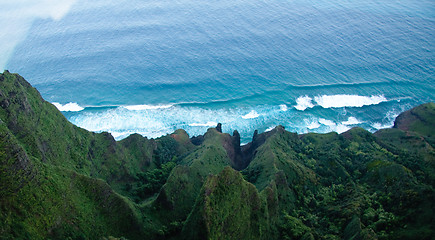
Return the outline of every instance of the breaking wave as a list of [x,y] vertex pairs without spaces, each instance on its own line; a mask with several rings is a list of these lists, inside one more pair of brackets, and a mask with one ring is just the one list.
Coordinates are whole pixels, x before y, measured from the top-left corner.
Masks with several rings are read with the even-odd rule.
[[52,104],[57,107],[59,111],[66,112],[76,112],[84,110],[85,109],[76,103],[71,102],[63,105],[57,102],[53,102]]
[[388,100],[382,95],[374,96],[367,97],[369,96],[349,95],[344,95],[325,95],[314,97],[316,103],[324,108],[331,108],[354,107],[360,107],[370,105],[375,105]]
[[312,102],[312,98],[307,96],[301,96],[303,97],[299,97],[296,101],[297,105],[295,107],[297,110],[304,111],[305,109],[314,107],[314,104]]
[[284,105],[259,105],[251,107],[212,107],[182,104],[168,105],[139,105],[83,108],[76,103],[69,103],[64,105],[57,103],[53,103],[67,116],[68,120],[80,127],[96,132],[110,132],[118,141],[134,133],[137,133],[150,138],[156,138],[173,132],[177,129],[185,129],[190,136],[204,135],[208,128],[216,127],[218,123],[222,123],[222,131],[231,134],[234,130],[238,130],[244,143],[251,141],[253,132],[257,129],[259,132],[270,131],[274,126],[283,125],[289,132],[306,133],[310,132],[325,133],[333,131],[340,133],[344,132],[353,127],[358,126],[373,131],[385,127],[390,127],[398,113],[407,109],[394,109],[389,112],[378,117],[373,117],[371,113],[379,111],[378,107],[384,109],[388,106],[375,106],[368,110],[350,109],[336,111],[323,108],[317,108],[312,111],[302,111],[292,108],[285,109]]
[[251,119],[256,118],[260,116],[255,110],[253,110],[247,114],[241,117],[244,119]]
[[[314,99],[309,96],[302,96],[296,99],[296,103],[295,108],[298,110],[303,111],[308,108],[312,108],[315,106],[320,106],[323,108],[332,108],[355,107],[360,107],[380,104],[378,103],[389,101],[382,95],[370,96],[350,95],[342,94],[337,95],[327,95],[315,96]],[[315,103],[313,105],[313,99]]]
[[[80,112],[74,113],[69,113],[68,118],[71,122],[90,131],[101,132],[106,131],[111,133],[118,140],[124,138],[133,133],[138,133],[145,136],[153,138],[168,134],[179,128],[183,128],[192,136],[203,134],[211,127],[215,127],[218,123],[222,123],[224,132],[231,132],[238,129],[242,136],[245,132],[247,137],[253,133],[255,126],[266,124],[273,121],[276,116],[286,114],[282,110],[282,106],[268,106],[252,108],[224,108],[214,109],[192,106],[170,105],[160,106],[140,105],[126,107],[126,106],[103,108],[90,108]],[[258,118],[261,114],[262,118]]]
[[356,125],[361,123],[363,123],[354,117],[349,117],[347,121],[343,121],[342,124],[345,125]]

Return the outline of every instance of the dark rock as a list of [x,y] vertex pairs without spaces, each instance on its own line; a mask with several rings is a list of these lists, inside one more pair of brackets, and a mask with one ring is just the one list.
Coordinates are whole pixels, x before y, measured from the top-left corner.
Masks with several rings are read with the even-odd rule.
[[240,170],[246,168],[249,163],[249,162],[244,161],[244,157],[243,159],[240,143],[240,135],[238,131],[236,129],[233,133],[232,140],[232,150],[233,156],[230,156],[230,159],[231,157],[233,163],[233,167],[237,170]]
[[235,146],[239,146],[240,148],[240,135],[238,131],[236,130],[234,130],[233,135],[233,142]]
[[201,145],[204,141],[204,136],[202,135],[198,135],[200,136],[193,136],[191,139],[192,144],[196,145],[197,146]]
[[222,124],[220,123],[218,123],[216,129],[218,132],[222,133]]

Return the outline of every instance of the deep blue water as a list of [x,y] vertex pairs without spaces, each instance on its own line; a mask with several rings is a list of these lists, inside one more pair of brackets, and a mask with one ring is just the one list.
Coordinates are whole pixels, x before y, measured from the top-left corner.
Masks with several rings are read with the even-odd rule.
[[[118,140],[135,131],[149,137],[157,137],[183,127],[191,135],[201,134],[218,122],[223,123],[223,131],[232,133],[236,128],[241,134],[244,142],[248,142],[256,128],[262,132],[281,123],[288,130],[301,133],[312,132],[344,131],[354,126],[361,126],[371,131],[390,126],[397,114],[412,107],[435,99],[435,3],[431,0],[382,0],[354,1],[325,0],[315,1],[302,0],[236,1],[232,0],[208,1],[173,0],[153,1],[85,1],[77,0],[62,19],[35,18],[22,41],[17,45],[6,63],[5,69],[19,73],[38,89],[46,100],[64,105],[71,102],[85,108],[80,111],[63,111],[64,115],[73,123],[93,131],[110,131]],[[70,105],[58,106],[62,110],[73,110]]]

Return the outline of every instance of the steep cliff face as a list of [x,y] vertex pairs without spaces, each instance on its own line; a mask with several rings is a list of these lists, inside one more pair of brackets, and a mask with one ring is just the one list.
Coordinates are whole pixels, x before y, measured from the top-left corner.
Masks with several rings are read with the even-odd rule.
[[[112,188],[119,189],[134,176],[135,172],[145,169],[150,165],[150,154],[154,146],[143,137],[130,141],[135,147],[127,147],[129,138],[118,144],[109,133],[94,134],[69,123],[61,113],[51,104],[43,100],[38,92],[20,76],[6,71],[0,75],[0,160],[1,164],[0,187],[1,220],[0,235],[7,238],[41,239],[50,238],[80,237],[97,239],[103,236],[124,236],[137,237],[142,235],[144,229],[138,209],[121,196],[113,191]],[[135,151],[138,147],[142,151]],[[133,149],[129,153],[126,149]],[[110,187],[106,182],[112,183]],[[106,181],[96,179],[101,178]]]
[[361,128],[355,128],[343,133],[316,134],[312,133],[300,135],[288,132],[281,126],[264,133],[255,132],[251,143],[240,147],[240,135],[235,131],[232,136],[221,131],[221,124],[202,135],[191,139],[183,129],[154,140],[134,134],[117,143],[109,133],[92,133],[73,125],[51,104],[43,100],[37,91],[20,76],[5,71],[0,77],[0,236],[5,239],[98,239],[111,236],[135,239],[412,239],[417,235],[421,239],[430,239],[434,235],[435,183],[435,103],[424,104],[401,114],[396,120],[394,128],[381,130],[373,134]]
[[114,192],[106,182],[86,176],[65,168],[44,163],[38,159],[27,154],[21,145],[1,122],[0,131],[0,219],[1,224],[0,229],[2,239],[19,239],[76,238],[90,238],[95,239],[105,236],[125,236],[137,238],[143,234],[143,227],[136,208],[131,205],[122,197]]
[[0,174],[0,196],[7,196],[16,194],[34,178],[36,174],[36,170],[33,165],[28,155],[15,138],[15,137],[9,130],[5,125],[3,121],[0,120]]
[[435,107],[435,103],[427,103],[414,108],[400,114],[396,119],[394,124],[394,128],[397,128],[404,131],[409,131],[416,132],[425,136],[431,137],[435,134],[435,130],[434,126],[435,124],[433,121],[435,118],[435,113],[433,110]]
[[211,127],[204,136],[204,142],[197,148],[180,161],[180,165],[175,167],[164,186],[162,188],[155,203],[156,206],[167,211],[173,220],[184,221],[189,213],[192,209],[201,187],[209,174],[217,174],[227,166],[231,164],[231,160],[225,148],[222,143],[230,136],[220,132]]
[[[116,142],[110,134],[106,133],[95,134],[79,128],[68,122],[55,106],[43,100],[38,92],[20,76],[6,71],[0,77],[0,116],[8,128],[21,144],[28,154],[48,164],[66,168],[94,177],[102,178],[111,183],[119,183],[125,181],[129,177],[133,177],[137,170],[151,165],[150,156],[154,146],[145,138],[131,137],[120,143]],[[143,149],[132,154],[124,145],[134,138],[136,149]],[[119,179],[121,175],[125,179]]]
[[255,186],[245,181],[240,173],[229,167],[225,167],[219,174],[208,177],[203,185],[191,214],[187,220],[182,232],[182,236],[187,239],[267,239],[267,229],[261,229],[267,226],[266,223],[265,207]]

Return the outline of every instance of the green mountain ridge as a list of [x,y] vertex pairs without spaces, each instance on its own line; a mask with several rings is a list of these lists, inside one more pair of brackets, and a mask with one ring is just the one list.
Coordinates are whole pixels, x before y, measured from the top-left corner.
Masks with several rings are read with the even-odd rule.
[[435,170],[435,103],[427,103],[400,114],[391,129],[383,129],[373,134],[361,128],[354,128],[342,134],[332,133],[322,134],[310,133],[300,135],[288,132],[281,126],[264,133],[255,132],[252,142],[240,147],[240,136],[236,130],[232,136],[222,132],[220,124],[215,128],[210,128],[204,135],[190,138],[183,129],[154,140],[134,134],[118,142],[108,133],[93,133],[73,125],[51,104],[42,99],[38,91],[19,75],[5,71],[0,78],[0,239],[111,239],[115,238],[138,239],[416,239],[433,239],[435,226]]

